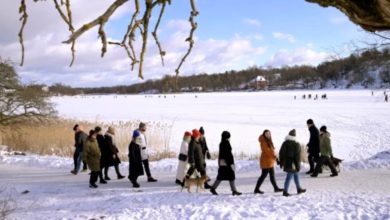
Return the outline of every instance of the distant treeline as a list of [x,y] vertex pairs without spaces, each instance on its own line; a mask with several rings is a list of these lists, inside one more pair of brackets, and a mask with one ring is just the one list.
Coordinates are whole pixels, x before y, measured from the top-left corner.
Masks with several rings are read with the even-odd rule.
[[[303,89],[335,87],[341,87],[340,82],[344,82],[343,86],[347,88],[353,85],[360,85],[364,87],[369,88],[379,81],[384,85],[390,85],[390,49],[387,48],[382,50],[373,49],[367,50],[358,54],[353,54],[348,57],[324,62],[315,67],[307,65],[267,69],[260,67],[251,67],[247,69],[239,71],[227,71],[223,73],[211,74],[201,74],[190,76],[179,76],[176,80],[176,76],[165,76],[159,80],[149,80],[143,83],[126,86],[103,87],[93,88],[73,88],[59,84],[54,85],[50,87],[50,91],[55,93],[72,95],[82,93],[86,94],[97,93],[115,93],[119,94],[140,93],[167,93],[185,91],[198,91],[200,87],[205,91],[226,91],[249,90],[256,89],[250,82],[254,80],[257,76],[263,76],[267,81],[268,89],[291,89],[298,88]],[[376,75],[372,72],[379,71]]]

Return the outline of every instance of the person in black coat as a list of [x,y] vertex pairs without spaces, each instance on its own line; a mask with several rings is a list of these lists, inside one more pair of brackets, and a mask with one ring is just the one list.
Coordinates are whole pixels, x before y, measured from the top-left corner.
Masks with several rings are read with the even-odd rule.
[[222,181],[226,180],[229,181],[233,196],[234,195],[241,195],[241,193],[237,191],[234,180],[235,180],[235,170],[234,159],[232,153],[232,148],[229,141],[230,137],[230,133],[227,131],[222,132],[222,137],[221,142],[219,146],[219,153],[218,162],[219,166],[217,178],[210,190],[211,194],[218,195],[216,189]]
[[315,125],[312,119],[308,119],[307,121],[307,125],[310,133],[310,137],[309,142],[307,145],[308,149],[308,159],[310,167],[309,171],[305,173],[307,174],[311,174],[314,172],[315,164],[316,163],[317,163],[319,159],[320,147],[320,136],[318,128]]
[[97,126],[94,130],[97,135],[96,136],[96,137],[101,154],[100,163],[100,171],[99,176],[100,182],[101,184],[105,184],[108,183],[104,180],[103,175],[103,168],[106,168],[107,170],[107,157],[109,157],[110,153],[106,150],[108,149],[105,145],[105,139],[103,135],[101,133],[102,130],[101,127]]
[[140,134],[136,129],[133,133],[133,137],[128,149],[129,153],[128,155],[129,159],[129,175],[128,177],[134,188],[136,188],[140,187],[140,186],[137,181],[137,177],[144,175],[144,171],[142,163],[141,151],[140,140]]
[[108,167],[107,165],[104,172],[105,178],[105,180],[111,180],[108,175],[109,166],[112,166],[114,166],[117,176],[118,179],[122,179],[125,177],[121,175],[119,168],[119,164],[121,163],[120,159],[118,155],[119,151],[114,140],[115,130],[113,127],[109,127],[104,137],[105,141],[105,147],[109,149],[110,149],[110,163],[112,157],[112,165],[111,164],[111,162]]

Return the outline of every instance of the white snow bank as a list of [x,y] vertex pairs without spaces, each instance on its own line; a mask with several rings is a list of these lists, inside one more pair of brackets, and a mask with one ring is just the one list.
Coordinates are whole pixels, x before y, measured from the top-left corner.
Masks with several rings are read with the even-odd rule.
[[390,168],[390,150],[388,150],[379,153],[367,159],[363,160],[355,161],[346,163],[346,166],[343,167],[346,167],[348,169],[361,169],[380,168]]

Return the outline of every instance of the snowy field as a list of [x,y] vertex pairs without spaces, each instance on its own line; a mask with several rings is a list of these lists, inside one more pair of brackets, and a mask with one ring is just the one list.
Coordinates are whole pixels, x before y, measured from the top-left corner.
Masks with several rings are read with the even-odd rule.
[[[309,134],[306,124],[307,118],[312,118],[318,127],[325,124],[332,135],[332,139],[335,155],[349,161],[363,159],[390,148],[390,133],[385,131],[390,131],[390,103],[385,103],[383,91],[376,91],[373,97],[370,90],[337,90],[333,91],[278,91],[246,93],[242,92],[163,95],[119,95],[63,97],[58,97],[53,99],[61,116],[81,120],[115,122],[129,120],[140,120],[150,122],[165,122],[173,125],[170,141],[170,148],[175,151],[179,149],[184,131],[204,126],[208,144],[211,151],[217,152],[221,134],[225,130],[230,131],[233,150],[236,154],[243,152],[248,155],[255,155],[259,153],[258,136],[266,129],[270,129],[272,134],[275,146],[279,149],[289,130],[296,128],[298,140],[305,144],[308,142]],[[329,96],[327,100],[302,99],[302,94],[320,95],[325,93]],[[130,136],[132,131],[128,131]]]
[[[313,118],[318,127],[326,123],[332,135],[332,142],[335,156],[344,159],[339,177],[329,178],[330,171],[326,170],[317,178],[310,178],[303,173],[308,169],[307,163],[302,165],[301,185],[308,190],[305,194],[296,195],[295,184],[291,183],[289,192],[295,195],[286,198],[280,193],[274,193],[267,177],[261,189],[267,193],[263,195],[254,195],[253,190],[260,173],[258,160],[236,160],[236,182],[238,190],[244,193],[241,197],[232,197],[227,183],[222,183],[218,189],[219,196],[212,196],[208,191],[196,193],[181,192],[181,188],[174,184],[178,159],[167,159],[151,163],[152,175],[158,179],[158,183],[147,183],[145,177],[140,177],[141,191],[134,191],[128,180],[116,180],[113,169],[110,170],[111,181],[106,185],[100,184],[98,189],[88,189],[88,172],[73,177],[69,172],[73,165],[72,159],[55,156],[41,156],[37,155],[17,156],[11,154],[0,147],[0,198],[10,198],[16,202],[17,208],[7,219],[189,219],[352,219],[390,219],[390,103],[383,102],[383,91],[376,91],[373,97],[370,91],[361,90],[357,91],[319,91],[319,95],[326,92],[329,100],[301,100],[304,91],[244,93],[226,93],[196,94],[185,94],[147,97],[143,95],[123,96],[114,96],[58,97],[53,99],[59,112],[63,117],[83,120],[113,122],[128,120],[140,120],[152,122],[162,121],[173,124],[170,148],[177,150],[184,132],[204,125],[209,146],[213,152],[217,150],[222,130],[229,130],[232,134],[232,145],[235,153],[259,154],[258,136],[265,129],[271,129],[276,148],[279,148],[288,131],[293,128],[297,129],[298,139],[305,144],[308,140],[308,131],[305,123],[308,118]],[[213,182],[217,173],[217,161],[208,161],[207,171]],[[279,187],[283,186],[285,175],[280,169],[276,167],[276,177]],[[128,163],[121,163],[122,174],[128,174]]]
[[[326,170],[317,178],[311,178],[301,173],[301,185],[308,190],[305,194],[297,195],[294,184],[290,185],[290,193],[295,194],[290,197],[283,197],[281,193],[274,193],[267,177],[261,189],[266,193],[262,195],[254,195],[253,190],[260,172],[258,162],[241,160],[236,162],[237,170],[237,178],[236,183],[239,191],[244,192],[240,197],[231,196],[227,181],[217,189],[219,196],[213,196],[208,191],[196,193],[181,192],[181,188],[174,184],[177,163],[177,159],[169,159],[151,163],[152,174],[160,181],[156,183],[147,183],[145,177],[140,177],[141,191],[134,191],[128,180],[116,180],[112,169],[110,175],[112,179],[107,185],[100,184],[98,189],[88,189],[88,174],[84,173],[74,176],[69,173],[72,163],[71,159],[52,156],[40,156],[36,155],[16,156],[0,151],[0,173],[1,187],[6,190],[0,194],[0,198],[12,198],[17,204],[17,209],[6,219],[170,219],[300,219],[365,219],[390,219],[390,151],[383,152],[365,160],[344,163],[340,175],[334,178],[329,177],[330,171]],[[216,161],[209,161],[208,169],[210,177],[214,179],[216,175],[217,165]],[[283,186],[285,174],[277,167],[276,176],[278,186]],[[127,174],[127,163],[123,163],[121,167],[122,173]],[[305,164],[303,170],[308,169]],[[26,190],[30,191],[23,195]]]

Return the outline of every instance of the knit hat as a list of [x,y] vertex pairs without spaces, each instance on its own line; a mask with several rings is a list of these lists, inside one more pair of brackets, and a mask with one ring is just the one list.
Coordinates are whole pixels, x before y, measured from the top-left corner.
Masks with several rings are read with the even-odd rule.
[[320,131],[325,132],[327,132],[327,128],[324,124],[322,127],[321,125]]
[[289,134],[290,136],[294,136],[295,138],[296,134],[296,130],[294,129],[290,131]]
[[94,131],[96,130],[90,130],[89,133],[89,137],[93,136],[96,132]]
[[192,132],[192,137],[195,138],[200,137],[201,134],[200,133],[197,129],[193,129]]
[[312,119],[308,119],[307,122],[308,125],[310,125],[314,124],[314,121]]
[[136,137],[140,136],[140,132],[138,130],[134,130],[133,132],[133,136],[132,134],[133,138],[138,138]]
[[199,130],[199,131],[203,136],[205,132],[203,127],[201,126]]
[[191,132],[187,131],[184,133],[184,137],[187,137],[192,136]]

